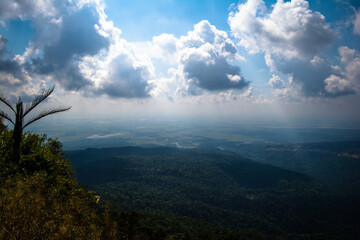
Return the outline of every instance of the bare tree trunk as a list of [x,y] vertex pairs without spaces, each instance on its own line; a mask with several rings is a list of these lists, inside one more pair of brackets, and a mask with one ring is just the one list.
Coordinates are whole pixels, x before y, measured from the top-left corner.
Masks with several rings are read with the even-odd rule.
[[19,101],[16,106],[16,115],[15,124],[13,132],[13,157],[15,162],[19,162],[21,157],[21,141],[23,129],[23,103],[20,101]]
[[25,125],[23,121],[25,116],[29,113],[48,97],[54,90],[55,85],[53,87],[43,92],[39,95],[35,97],[35,98],[31,103],[25,110],[22,102],[19,97],[18,101],[16,105],[16,109],[14,109],[9,101],[7,101],[5,97],[0,94],[0,102],[4,103],[5,105],[13,111],[15,115],[15,119],[13,119],[7,114],[0,109],[0,117],[6,119],[14,125],[13,136],[12,162],[17,163],[21,160],[21,144],[23,129],[29,125],[47,116],[69,110],[72,107],[63,107],[51,108],[43,111],[39,114],[34,116],[25,123]]

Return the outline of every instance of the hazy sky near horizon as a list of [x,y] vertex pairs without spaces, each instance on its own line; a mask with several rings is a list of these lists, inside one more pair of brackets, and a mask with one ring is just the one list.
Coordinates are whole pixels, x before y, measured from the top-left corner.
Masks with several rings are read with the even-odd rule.
[[19,95],[26,102],[44,89],[56,83],[56,90],[47,104],[60,104],[74,106],[65,116],[87,117],[96,116],[114,117],[119,116],[178,116],[190,118],[230,118],[244,120],[317,121],[327,123],[360,123],[360,1],[343,0],[315,1],[296,0],[284,1],[243,0],[239,1],[203,0],[196,1],[184,0],[135,0],[131,1],[105,0],[41,0],[37,1],[19,0],[0,1],[0,91],[14,102]]

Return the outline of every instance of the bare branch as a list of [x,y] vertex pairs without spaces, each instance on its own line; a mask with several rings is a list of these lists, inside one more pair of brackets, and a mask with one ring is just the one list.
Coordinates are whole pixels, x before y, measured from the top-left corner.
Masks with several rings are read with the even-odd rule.
[[60,107],[56,108],[50,109],[44,111],[38,115],[29,120],[23,127],[22,129],[23,129],[32,123],[40,119],[49,115],[55,114],[57,113],[66,111],[70,109],[72,107]]
[[0,95],[0,101],[4,103],[6,105],[15,113],[16,113],[15,109],[12,107],[10,102],[1,94]]
[[38,105],[42,102],[54,91],[55,85],[52,86],[54,87],[52,87],[36,97],[35,98],[32,102],[29,108],[26,109],[23,115],[23,117],[24,117]]
[[6,119],[14,125],[15,125],[12,119],[4,112],[0,110],[0,116]]

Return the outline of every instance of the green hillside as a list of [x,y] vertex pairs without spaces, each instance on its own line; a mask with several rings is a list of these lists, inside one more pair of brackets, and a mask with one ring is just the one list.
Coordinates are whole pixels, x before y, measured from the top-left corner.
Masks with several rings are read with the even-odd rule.
[[306,174],[315,178],[323,182],[335,191],[347,194],[359,194],[360,190],[360,141],[347,141],[345,142],[326,142],[310,143],[288,144],[265,144],[239,145],[231,149],[239,154],[243,155],[260,162],[266,163],[286,169]]
[[357,217],[360,212],[359,199],[334,194],[320,183],[305,175],[276,167],[242,158],[230,153],[225,152],[190,149],[126,147],[122,148],[92,149],[67,152],[67,156],[72,159],[78,181],[88,186],[110,201],[115,208],[122,211],[135,210],[152,217],[153,210],[178,217],[186,217],[225,228],[238,233],[251,230],[266,236],[285,236],[306,234],[314,239],[317,234],[352,238],[359,235],[358,229],[360,222]]

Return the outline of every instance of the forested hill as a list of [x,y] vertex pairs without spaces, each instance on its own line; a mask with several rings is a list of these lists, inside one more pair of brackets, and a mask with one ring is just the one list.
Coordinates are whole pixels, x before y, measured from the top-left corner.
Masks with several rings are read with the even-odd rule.
[[76,170],[76,176],[81,181],[91,185],[124,179],[129,177],[150,176],[161,176],[168,175],[184,179],[192,179],[205,180],[213,184],[226,186],[235,184],[239,187],[250,188],[276,188],[285,184],[298,183],[296,188],[304,186],[308,187],[318,187],[309,176],[266,164],[260,163],[243,158],[229,152],[192,149],[181,149],[164,147],[154,148],[128,147],[115,148],[91,149],[67,152],[67,156],[71,159],[72,163]]
[[[360,222],[357,217],[360,213],[359,200],[331,193],[320,183],[306,175],[266,164],[242,158],[234,154],[221,151],[190,149],[124,147],[118,148],[90,149],[66,152],[67,156],[71,159],[79,182],[88,186],[110,201],[116,209],[124,211],[131,210],[142,211],[152,220],[151,224],[156,227],[173,229],[160,218],[152,218],[154,211],[160,211],[164,217],[168,216],[185,217],[222,227],[235,232],[254,231],[263,236],[282,237],[294,236],[288,239],[342,239],[346,238],[353,239],[360,234],[359,230]],[[185,224],[183,231],[192,227]]]
[[360,141],[347,141],[345,142],[324,142],[308,143],[286,144],[242,144],[230,149],[243,156],[246,156],[256,161],[263,162],[286,169],[306,174],[322,181],[334,190],[343,194],[356,194],[360,195]]

